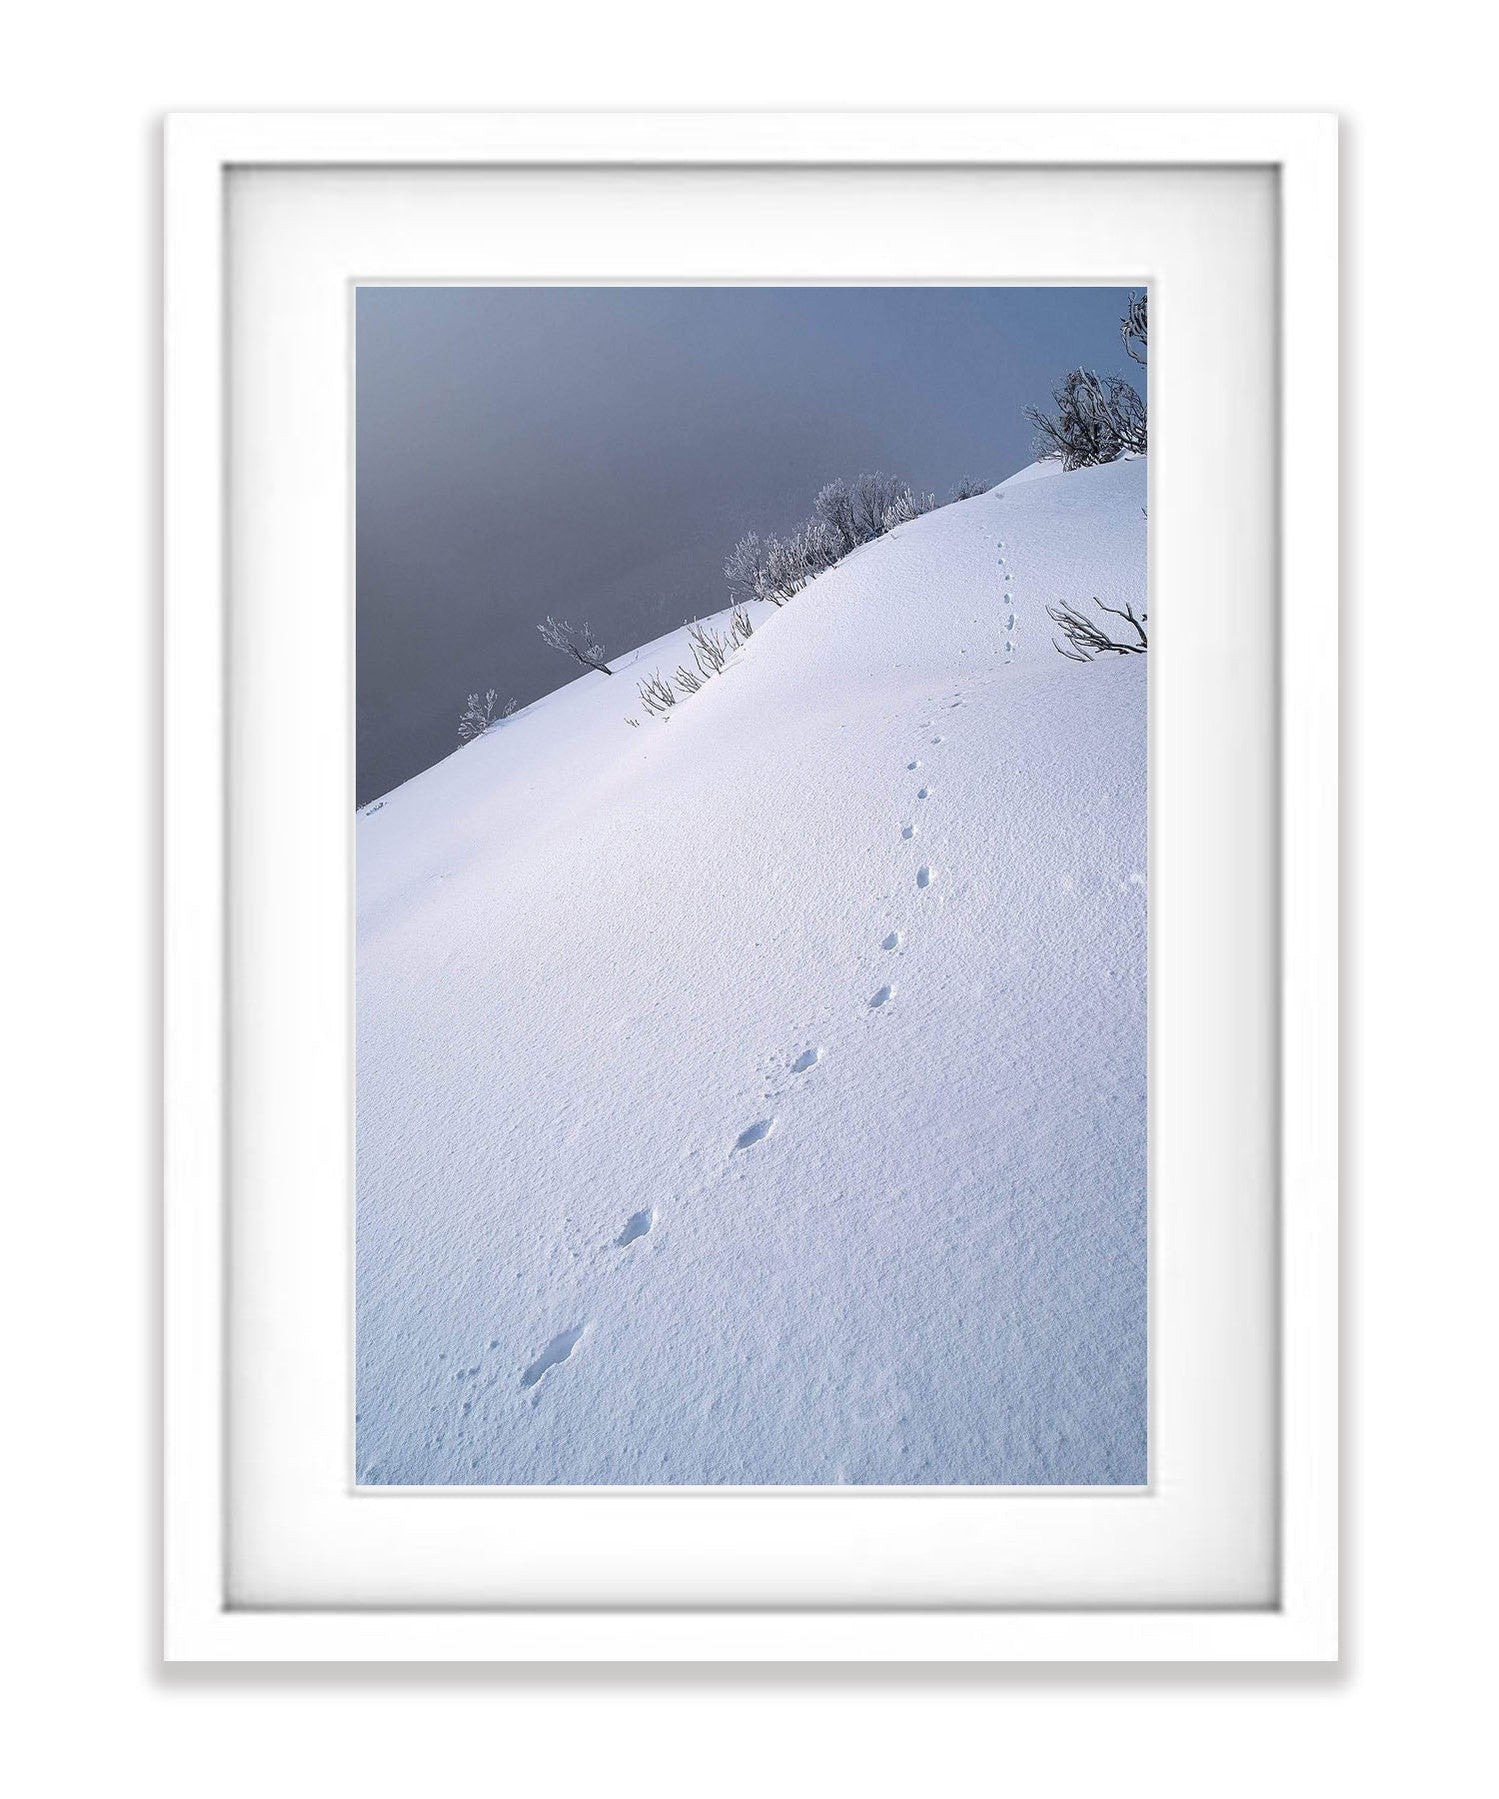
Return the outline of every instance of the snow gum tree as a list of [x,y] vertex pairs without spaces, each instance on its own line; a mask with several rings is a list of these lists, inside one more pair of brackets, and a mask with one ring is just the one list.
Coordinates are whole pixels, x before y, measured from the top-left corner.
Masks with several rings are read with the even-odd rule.
[[1080,368],[1069,371],[1061,386],[1053,390],[1054,415],[1032,405],[1023,414],[1036,428],[1035,450],[1040,460],[1059,459],[1065,471],[1107,463],[1128,452],[1143,454],[1147,451],[1147,422],[1145,401],[1123,376],[1100,377],[1094,372]]

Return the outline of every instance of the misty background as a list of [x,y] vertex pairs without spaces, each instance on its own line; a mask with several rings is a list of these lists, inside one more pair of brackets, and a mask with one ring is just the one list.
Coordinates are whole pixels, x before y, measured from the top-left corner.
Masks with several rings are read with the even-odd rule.
[[458,748],[457,717],[467,693],[490,688],[523,706],[583,673],[542,641],[535,627],[549,614],[592,626],[610,658],[728,603],[722,563],[744,532],[781,533],[805,520],[823,483],[879,468],[943,499],[962,476],[993,484],[1033,460],[1023,405],[1044,402],[1071,366],[1136,374],[1118,340],[1128,290],[1109,288],[647,288],[361,287],[356,294],[356,656],[357,804],[367,803]]

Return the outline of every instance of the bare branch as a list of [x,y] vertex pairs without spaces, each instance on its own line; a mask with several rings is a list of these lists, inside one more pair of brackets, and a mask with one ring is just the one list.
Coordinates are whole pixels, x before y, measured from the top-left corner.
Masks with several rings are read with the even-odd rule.
[[1122,620],[1135,632],[1135,641],[1121,641],[1112,636],[1104,625],[1070,605],[1047,606],[1047,613],[1060,628],[1070,648],[1065,648],[1053,638],[1053,644],[1061,654],[1074,661],[1091,661],[1098,653],[1141,654],[1149,649],[1144,617],[1136,615],[1127,602],[1122,609],[1107,606],[1095,596],[1092,603],[1102,612]]
[[1145,365],[1147,361],[1148,292],[1137,294],[1131,292],[1127,310],[1121,322],[1120,331],[1121,339],[1128,355],[1138,364]]

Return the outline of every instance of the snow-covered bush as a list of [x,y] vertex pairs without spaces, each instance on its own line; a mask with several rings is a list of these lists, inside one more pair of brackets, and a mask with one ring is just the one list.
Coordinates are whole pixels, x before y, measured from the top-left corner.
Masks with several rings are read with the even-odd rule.
[[762,539],[757,532],[748,533],[736,543],[724,567],[732,598],[741,601],[759,600],[781,607],[816,574],[834,565],[841,553],[839,537],[820,520],[813,520],[785,538],[772,536]]
[[[714,675],[722,671],[731,657],[753,634],[747,610],[739,609],[732,613],[728,628],[720,632],[704,621],[695,623],[687,633],[695,668],[680,663],[670,679],[664,679],[658,671],[639,684],[639,691],[643,705],[649,713],[664,718],[678,702],[677,693],[687,697],[699,692]],[[626,721],[638,725],[637,720]]]
[[663,680],[658,671],[640,682],[638,690],[645,709],[654,715],[663,716],[676,704],[676,697],[669,682]]
[[840,478],[826,484],[819,492],[814,501],[814,515],[829,531],[839,547],[838,555],[846,554],[861,542],[855,520],[853,495],[848,483]]
[[956,502],[979,496],[988,491],[989,484],[966,476],[959,479],[950,492],[950,502]]
[[876,471],[860,475],[854,483],[852,496],[855,525],[860,542],[868,542],[882,535],[886,527],[884,521],[887,510],[897,502],[903,484],[894,477]]
[[772,573],[777,590],[788,599],[817,575],[834,566],[843,553],[839,538],[833,529],[820,519],[812,519],[786,538],[773,540]]
[[769,568],[767,547],[757,533],[749,532],[735,544],[725,564],[725,574],[732,596],[742,601],[769,599]]
[[613,672],[607,664],[602,647],[586,624],[576,627],[548,616],[538,629],[547,645],[567,654],[583,666],[609,675]]
[[782,607],[815,577],[833,567],[853,549],[937,506],[935,494],[917,492],[906,482],[879,472],[862,474],[852,484],[840,478],[824,485],[814,500],[814,516],[786,537],[762,537],[749,532],[736,543],[724,566],[732,598],[740,601],[761,600]]
[[514,697],[496,714],[497,692],[490,688],[482,696],[476,692],[469,695],[459,716],[458,732],[461,740],[467,742],[482,735],[496,722],[512,715],[516,709]]
[[883,529],[887,532],[936,508],[937,503],[935,493],[922,494],[913,490],[906,484],[901,484],[894,498],[886,508],[883,518]]
[[721,636],[700,622],[689,631],[689,640],[699,675],[705,679],[721,671],[736,646],[729,635]]
[[1038,429],[1034,447],[1040,460],[1060,459],[1066,471],[1111,462],[1127,452],[1145,454],[1147,447],[1146,403],[1129,382],[1120,376],[1099,377],[1096,373],[1080,368],[1070,371],[1061,386],[1052,392],[1057,414],[1051,416],[1035,406],[1025,408],[1024,415]]
[[805,584],[788,541],[777,537],[769,537],[764,542],[765,565],[762,591],[759,597],[778,607],[782,606]]
[[1110,628],[1069,605],[1047,606],[1047,613],[1060,628],[1070,647],[1065,647],[1053,637],[1053,644],[1063,656],[1075,661],[1086,662],[1103,653],[1128,654],[1145,653],[1149,647],[1145,627],[1149,615],[1137,616],[1128,602],[1120,609],[1105,606],[1095,595],[1093,603],[1102,612],[1122,620],[1133,634],[1133,639],[1120,639],[1111,634]]
[[794,536],[793,540],[811,577],[836,565],[844,552],[837,532],[824,521],[814,518],[803,525]]
[[767,596],[778,606],[784,604],[805,586],[810,576],[805,563],[805,559],[794,539],[772,537],[767,542]]

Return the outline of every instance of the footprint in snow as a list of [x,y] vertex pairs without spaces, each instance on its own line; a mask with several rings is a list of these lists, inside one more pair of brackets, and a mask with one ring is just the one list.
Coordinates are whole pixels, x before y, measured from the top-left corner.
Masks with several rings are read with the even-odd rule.
[[908,771],[914,771],[920,768],[921,764],[920,759],[914,759],[906,765]]
[[922,786],[918,791],[916,798],[923,801],[930,797],[931,790],[929,786]]
[[916,827],[913,822],[912,824],[907,824],[902,827],[901,835],[903,840],[911,840],[916,835]]
[[886,983],[868,1001],[869,1009],[879,1009],[886,1005],[894,996],[894,986]]
[[881,947],[884,951],[890,952],[899,949],[904,941],[902,933],[898,931],[892,931],[882,940]]
[[815,1066],[820,1059],[822,1051],[817,1047],[809,1047],[796,1058],[791,1065],[791,1073],[800,1075]]
[[520,1387],[524,1390],[532,1388],[554,1367],[568,1360],[588,1328],[584,1323],[561,1332],[551,1340],[536,1359],[530,1363],[521,1376]]
[[740,1134],[733,1147],[734,1153],[741,1152],[765,1139],[770,1133],[774,1124],[774,1118],[760,1120],[745,1128]]
[[931,883],[932,872],[929,866],[924,865],[917,870],[916,884],[919,889],[927,889]]
[[944,740],[940,734],[931,739],[932,745],[941,744]]
[[629,1218],[620,1234],[615,1241],[615,1247],[624,1248],[651,1231],[654,1223],[654,1209],[648,1208],[637,1212]]

